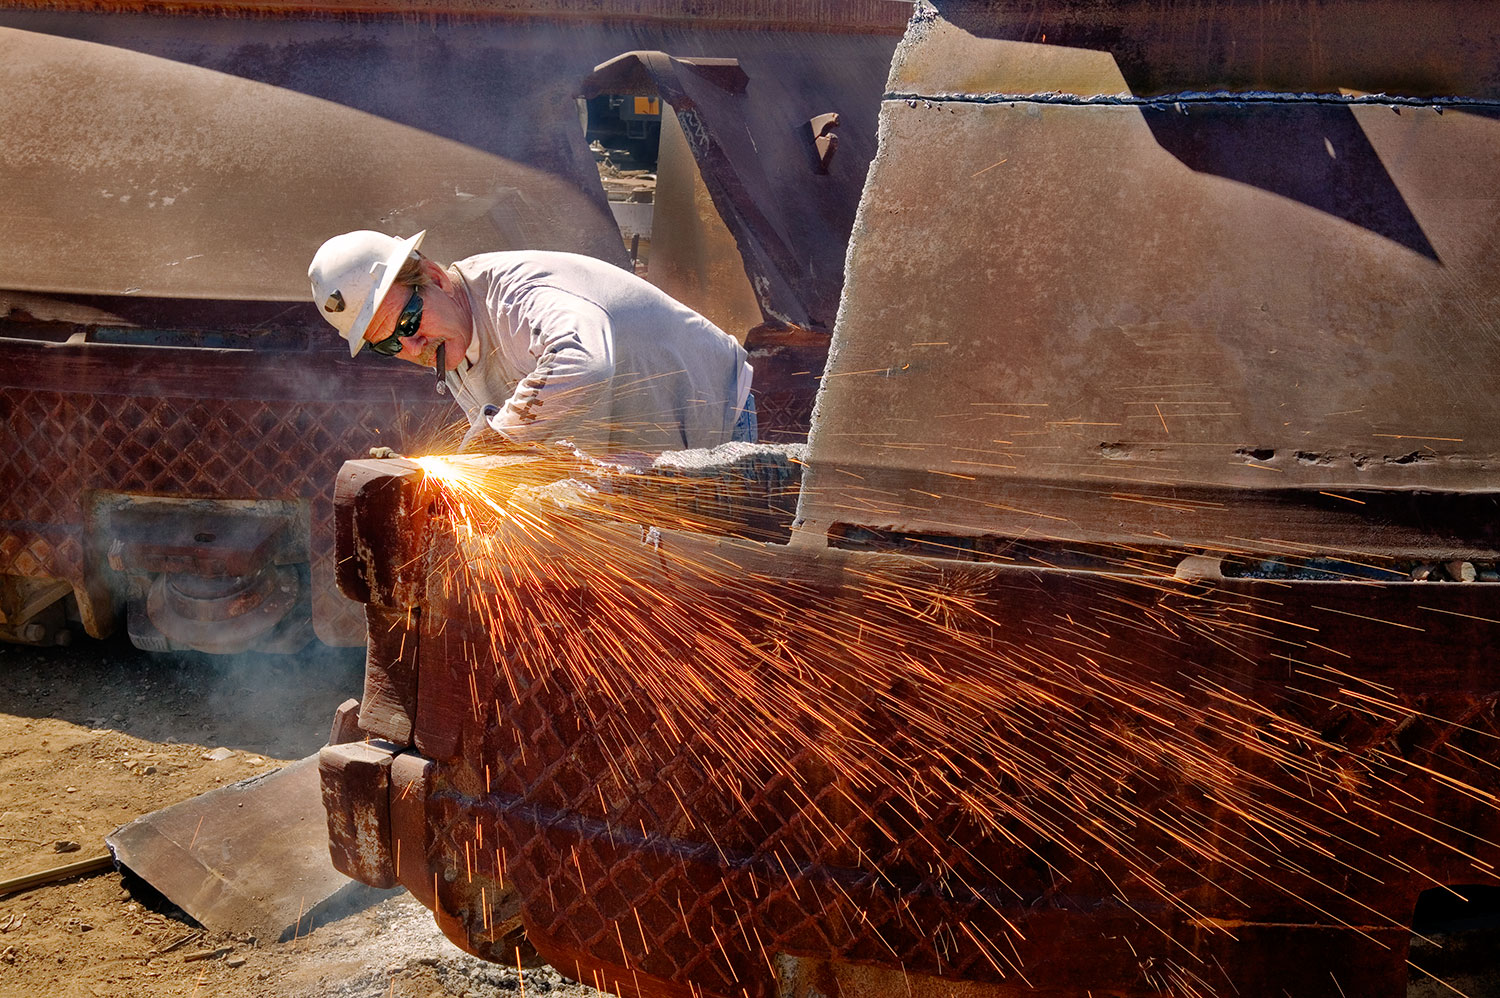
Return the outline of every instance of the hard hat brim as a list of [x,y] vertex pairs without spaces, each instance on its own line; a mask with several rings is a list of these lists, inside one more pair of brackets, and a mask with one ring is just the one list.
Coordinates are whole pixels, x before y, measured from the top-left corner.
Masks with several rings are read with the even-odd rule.
[[386,260],[373,265],[372,269],[383,268],[374,291],[366,300],[364,305],[345,335],[349,342],[351,359],[365,346],[364,334],[373,318],[393,286],[396,278],[407,258],[412,252],[419,249],[427,230],[423,230],[400,242],[398,246]]

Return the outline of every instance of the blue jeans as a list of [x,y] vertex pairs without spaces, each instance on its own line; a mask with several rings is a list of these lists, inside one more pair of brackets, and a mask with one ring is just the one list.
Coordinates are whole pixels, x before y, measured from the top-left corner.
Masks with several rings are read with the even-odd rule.
[[755,397],[753,392],[748,394],[743,408],[736,423],[731,437],[731,441],[754,443],[758,441],[758,427]]

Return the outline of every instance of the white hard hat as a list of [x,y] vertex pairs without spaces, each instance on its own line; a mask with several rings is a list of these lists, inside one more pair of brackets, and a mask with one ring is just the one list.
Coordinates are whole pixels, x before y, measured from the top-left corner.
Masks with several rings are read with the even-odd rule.
[[365,345],[364,333],[407,258],[418,249],[425,234],[424,230],[405,240],[370,230],[357,230],[328,239],[315,254],[308,272],[314,301],[324,318],[348,340],[351,358]]

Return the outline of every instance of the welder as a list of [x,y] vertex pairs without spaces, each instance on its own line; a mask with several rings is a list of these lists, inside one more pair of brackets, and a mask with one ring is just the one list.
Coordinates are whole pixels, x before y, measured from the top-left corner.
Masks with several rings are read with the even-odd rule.
[[742,346],[712,323],[636,275],[589,256],[553,251],[509,251],[480,254],[443,266],[419,252],[425,231],[405,239],[362,229],[337,236],[322,244],[309,269],[313,300],[326,320],[348,341],[351,357],[361,352],[433,368],[464,411],[470,425],[465,447],[489,439],[522,446],[565,442],[594,455],[710,447],[732,440],[756,440],[752,373]]

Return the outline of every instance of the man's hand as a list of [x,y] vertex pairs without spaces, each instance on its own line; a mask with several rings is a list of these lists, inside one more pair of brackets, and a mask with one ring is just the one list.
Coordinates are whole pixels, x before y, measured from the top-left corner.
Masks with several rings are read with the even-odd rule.
[[368,453],[368,457],[375,459],[384,459],[399,458],[403,456],[391,448],[383,446],[370,447]]

